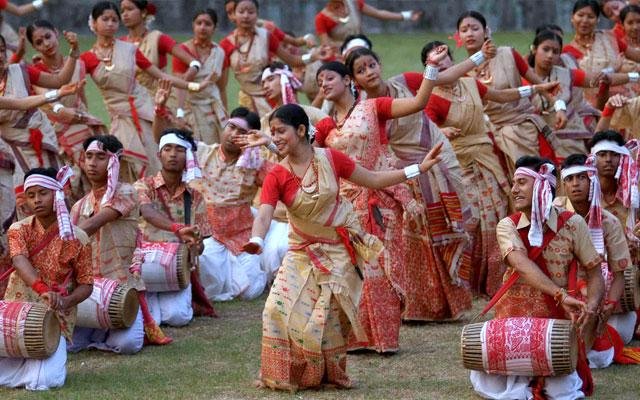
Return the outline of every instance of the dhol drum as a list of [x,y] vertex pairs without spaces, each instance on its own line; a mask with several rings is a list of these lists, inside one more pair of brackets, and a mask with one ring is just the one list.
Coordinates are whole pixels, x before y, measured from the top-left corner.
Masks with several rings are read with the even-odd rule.
[[53,312],[45,304],[11,301],[0,301],[0,337],[0,357],[44,359],[52,355],[58,347],[61,336],[61,331],[59,323]]
[[141,267],[141,276],[147,291],[152,292],[163,292],[178,291],[186,288],[190,282],[190,257],[187,245],[180,243],[173,243],[163,242],[159,243],[149,242],[142,242],[141,247],[144,254],[144,260]]
[[489,320],[483,323],[475,323],[464,326],[461,337],[461,349],[464,368],[500,375],[533,376],[556,376],[567,375],[575,370],[577,361],[578,347],[576,333],[574,328],[569,320],[521,317]]
[[78,305],[77,320],[76,325],[82,327],[102,329],[119,329],[131,327],[137,316],[139,308],[138,296],[136,290],[111,279],[103,278],[95,278],[91,296]]
[[639,284],[640,274],[637,266],[632,266],[625,269],[624,274],[625,281],[624,290],[620,298],[620,305],[623,312],[636,311],[640,306],[640,288]]

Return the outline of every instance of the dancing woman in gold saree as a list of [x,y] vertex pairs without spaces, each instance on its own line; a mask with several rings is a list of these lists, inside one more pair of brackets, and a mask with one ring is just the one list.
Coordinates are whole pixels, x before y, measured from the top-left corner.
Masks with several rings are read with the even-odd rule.
[[275,279],[263,313],[263,327],[261,380],[263,385],[277,389],[294,390],[319,386],[326,383],[348,388],[352,383],[346,373],[346,355],[348,336],[352,328],[357,338],[367,339],[358,321],[357,312],[362,283],[359,270],[369,261],[376,262],[383,245],[375,236],[365,233],[351,204],[340,196],[340,178],[371,188],[380,188],[400,183],[427,171],[437,162],[441,146],[435,147],[420,164],[414,164],[404,170],[368,171],[337,150],[313,148],[308,135],[308,117],[299,105],[289,104],[277,109],[270,119],[271,131],[278,153],[285,158],[271,170],[263,185],[262,204],[254,222],[251,241],[244,246],[246,252],[260,253],[278,199],[286,205],[291,226],[289,237],[289,249]]

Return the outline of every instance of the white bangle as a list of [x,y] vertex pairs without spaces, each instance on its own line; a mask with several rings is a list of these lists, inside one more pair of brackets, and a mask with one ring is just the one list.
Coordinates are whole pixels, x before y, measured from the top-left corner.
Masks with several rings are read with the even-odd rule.
[[429,65],[427,65],[425,69],[423,77],[428,80],[435,81],[438,79],[438,75],[439,71],[436,67]]
[[485,57],[483,52],[482,51],[478,51],[469,57],[470,60],[477,66],[481,65],[485,60]]
[[615,72],[615,69],[612,67],[608,67],[601,70],[601,72],[605,74],[610,74]]
[[185,117],[185,110],[181,108],[177,108],[176,111],[176,117],[182,119]]
[[194,92],[198,92],[200,89],[200,84],[196,82],[188,82],[188,90]]
[[59,91],[57,90],[50,90],[45,93],[45,97],[46,101],[50,103],[53,102],[57,101],[59,98]]
[[308,64],[312,61],[312,57],[311,53],[306,53],[301,56],[302,62],[306,65]]
[[278,149],[274,142],[270,142],[266,147],[267,147],[267,149],[273,153],[278,155],[279,153]]
[[64,108],[64,105],[60,103],[57,103],[53,105],[53,111],[56,115],[57,114]]
[[629,82],[634,83],[638,82],[638,81],[640,78],[640,74],[637,72],[629,72],[628,74]]
[[404,168],[404,173],[407,179],[411,179],[420,175],[421,173],[418,164],[413,164]]
[[530,97],[533,93],[533,89],[532,86],[528,85],[526,86],[522,86],[518,87],[519,95],[520,93],[520,98],[526,98]]
[[303,36],[303,38],[306,42],[307,40],[307,42],[315,39],[315,36],[313,34],[309,33],[308,33]]
[[402,11],[401,14],[403,20],[406,21],[410,21],[412,17],[413,12],[410,10],[406,10],[408,11]]
[[37,10],[39,10],[43,8],[44,6],[44,1],[42,0],[35,0],[30,4]]
[[554,104],[554,108],[556,112],[562,111],[566,111],[567,110],[567,106],[565,101],[561,99],[557,99]]
[[202,64],[197,60],[192,60],[189,65],[190,68],[194,68],[198,71],[202,68]]
[[264,239],[260,237],[256,236],[250,238],[249,243],[253,243],[259,245],[260,249],[263,249],[264,247]]

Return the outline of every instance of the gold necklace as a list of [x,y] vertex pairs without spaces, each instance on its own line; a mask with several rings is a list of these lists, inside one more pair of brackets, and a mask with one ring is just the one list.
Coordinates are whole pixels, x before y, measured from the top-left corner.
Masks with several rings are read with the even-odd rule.
[[[287,158],[287,163],[290,171],[296,183],[303,193],[311,195],[312,199],[318,199],[319,195],[318,172],[317,167],[315,160],[315,157],[311,156],[313,157],[302,176],[302,179],[297,176],[289,160]],[[311,167],[314,174],[314,181],[309,185],[305,186],[302,184],[302,180],[306,174],[310,167]]]

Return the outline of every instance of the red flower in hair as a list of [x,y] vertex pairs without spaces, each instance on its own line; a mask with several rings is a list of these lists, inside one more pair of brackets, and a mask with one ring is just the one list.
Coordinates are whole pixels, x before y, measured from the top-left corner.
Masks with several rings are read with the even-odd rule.
[[148,2],[146,9],[147,14],[155,16],[157,11],[157,8],[154,3]]
[[457,49],[463,46],[463,42],[460,36],[459,31],[456,31],[453,36],[448,36],[448,39],[453,40],[455,41]]

